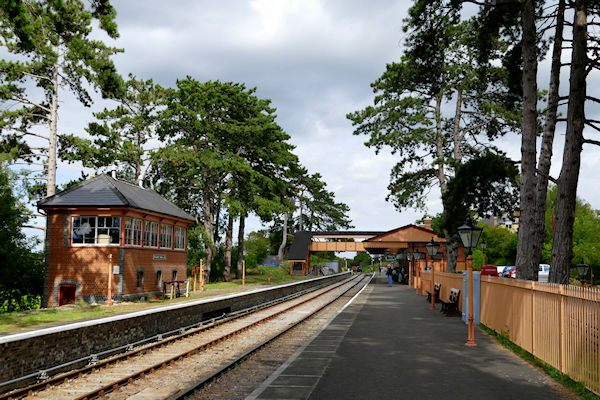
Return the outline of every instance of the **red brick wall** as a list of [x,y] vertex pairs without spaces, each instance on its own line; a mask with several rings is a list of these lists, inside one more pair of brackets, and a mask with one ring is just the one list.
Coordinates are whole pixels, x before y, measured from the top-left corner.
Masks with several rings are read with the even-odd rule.
[[[131,247],[127,246],[72,246],[70,235],[70,217],[77,214],[67,214],[63,212],[49,212],[50,223],[49,228],[48,277],[48,307],[57,306],[56,293],[56,283],[62,281],[77,284],[77,301],[88,299],[90,295],[98,296],[100,301],[104,301],[107,295],[108,277],[108,270],[120,264],[120,254],[124,251],[122,296],[141,295],[163,290],[155,286],[155,273],[159,267],[163,272],[163,280],[170,281],[172,268],[178,269],[178,280],[186,280],[186,251],[165,249]],[[112,295],[119,298],[119,283],[120,275],[113,273],[112,286]],[[136,288],[136,272],[139,267],[144,269],[144,288]],[[102,215],[111,215],[122,216],[122,227],[127,212],[120,210],[101,211]],[[160,255],[165,256],[166,260],[153,260],[153,255]],[[98,215],[92,210],[80,215]],[[151,215],[148,219],[159,220]],[[140,217],[133,212],[131,216]]]
[[[178,280],[186,280],[186,252],[182,251],[173,251],[158,249],[125,248],[125,260],[124,281],[123,290],[124,294],[131,293],[135,293],[150,292],[162,290],[162,287],[157,287],[155,283],[155,276],[158,269],[162,270],[163,281],[171,281],[172,270],[177,268],[178,274]],[[136,288],[136,275],[138,268],[143,268],[144,272],[144,289]],[[153,255],[164,255],[167,260],[153,260]]]

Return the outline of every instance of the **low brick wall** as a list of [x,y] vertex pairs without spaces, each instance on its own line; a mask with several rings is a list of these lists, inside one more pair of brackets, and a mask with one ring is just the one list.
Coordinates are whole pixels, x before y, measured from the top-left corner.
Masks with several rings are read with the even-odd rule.
[[[59,327],[47,328],[35,331],[0,337],[0,385],[5,382],[94,354],[102,352],[197,323],[222,310],[236,311],[292,294],[313,287],[342,280],[348,277],[348,272],[334,275],[307,280],[259,290],[216,298],[183,303],[111,317],[64,325]],[[0,392],[15,388],[19,385],[0,386]]]

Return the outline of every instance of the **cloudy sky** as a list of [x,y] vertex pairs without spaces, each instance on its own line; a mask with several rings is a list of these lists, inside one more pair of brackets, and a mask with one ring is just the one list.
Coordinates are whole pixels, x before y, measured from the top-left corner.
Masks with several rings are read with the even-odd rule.
[[[402,53],[403,33],[401,27],[411,1],[305,0],[240,0],[168,2],[146,0],[142,2],[115,2],[120,38],[106,43],[125,49],[115,59],[119,72],[125,76],[130,72],[143,79],[151,78],[160,85],[173,86],[176,80],[188,75],[199,81],[215,80],[241,82],[256,88],[259,97],[271,99],[277,110],[278,122],[290,136],[302,163],[311,173],[319,172],[340,201],[350,205],[350,216],[357,230],[388,230],[414,222],[425,212],[410,210],[398,212],[385,200],[390,171],[396,158],[384,150],[378,155],[362,144],[367,138],[352,135],[353,128],[344,115],[373,103],[373,95],[369,85],[383,73],[386,63],[397,61]],[[579,196],[600,209],[597,189],[600,185],[600,162],[597,149],[585,147]],[[81,133],[85,125],[92,119],[91,110],[80,106],[67,96],[64,100],[59,128],[62,133]],[[514,159],[520,159],[519,138],[514,135],[505,138],[499,143]],[[76,165],[59,165],[58,183],[64,183],[80,174]],[[434,214],[441,210],[439,189],[429,194],[429,213]],[[558,131],[553,174],[558,176],[563,137]],[[261,228],[256,220],[247,227],[247,232]],[[99,101],[93,111],[111,104]],[[544,79],[540,78],[540,86],[546,85]]]

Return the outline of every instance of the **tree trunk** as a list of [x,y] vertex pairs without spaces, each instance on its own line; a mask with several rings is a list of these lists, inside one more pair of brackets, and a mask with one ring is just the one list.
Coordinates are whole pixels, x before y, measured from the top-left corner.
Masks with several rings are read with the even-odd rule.
[[[135,166],[135,181],[136,185],[141,187],[142,177],[143,161],[139,157],[136,161]],[[142,134],[141,132],[137,132],[136,138],[137,142],[137,149],[142,149]]]
[[558,189],[553,247],[551,263],[552,266],[548,281],[558,283],[568,283],[570,266],[573,256],[573,226],[575,215],[576,197],[580,166],[580,160],[583,141],[583,131],[585,120],[586,77],[587,55],[587,16],[585,0],[576,0],[573,28],[573,47],[571,63],[569,97],[566,134],[561,172],[558,181]]
[[287,246],[288,227],[289,213],[285,213],[284,217],[283,226],[282,242],[278,250],[278,261],[281,263],[283,259],[283,254],[286,244]]
[[299,199],[299,222],[298,227],[299,225],[299,231],[303,231],[304,230],[303,223],[303,209],[302,196],[303,192],[302,190]]
[[205,279],[206,283],[209,281],[211,268],[215,253],[215,245],[213,240],[214,236],[214,224],[213,217],[214,219],[213,211],[214,203],[211,195],[206,191],[203,201],[203,221],[205,230],[206,252]]
[[457,232],[451,233],[445,230],[444,232],[446,239],[446,272],[452,273],[456,273],[456,266],[458,255],[458,241],[460,240],[459,236]]
[[58,64],[53,65],[52,80],[53,89],[51,94],[50,105],[49,127],[50,129],[49,138],[48,157],[46,193],[47,197],[55,194],[56,190],[56,179],[57,157],[57,130],[58,108],[58,93],[59,85]]
[[[443,100],[443,91],[440,91],[436,99],[435,113],[436,123],[436,149],[438,160],[438,179],[442,197],[447,191],[447,178],[444,169],[444,149],[442,125],[441,107]],[[456,266],[458,250],[458,242],[459,238],[457,232],[450,232],[444,229],[444,234],[446,238],[446,272],[452,273],[456,272]],[[460,121],[460,117],[462,98],[462,94],[459,90],[458,95],[455,116],[455,125],[453,134],[454,146],[453,155],[458,163],[462,157],[462,153],[460,150],[460,140],[458,140],[458,125]],[[444,209],[444,213],[448,212]]]
[[231,279],[232,252],[232,241],[234,218],[231,212],[228,217],[228,223],[226,233],[225,244],[224,259],[225,263],[224,270],[224,281],[228,283]]
[[444,149],[443,136],[441,114],[441,106],[443,99],[443,92],[440,92],[436,99],[435,113],[436,123],[436,152],[438,160],[437,161],[437,169],[438,179],[442,197],[447,190],[447,181],[444,169]]
[[454,121],[453,136],[453,150],[454,158],[456,163],[461,163],[462,159],[462,153],[461,146],[462,140],[460,136],[460,124],[462,113],[462,106],[463,100],[462,93],[463,91],[461,85],[457,89],[457,97],[455,113]]
[[534,239],[536,223],[535,219],[536,215],[536,133],[537,111],[537,60],[535,14],[535,0],[524,0],[522,10],[523,95],[522,128],[521,157],[521,175],[520,204],[521,214],[519,222],[518,242],[516,262],[517,277],[521,279],[537,280],[538,267],[535,263],[534,250]]
[[559,98],[560,76],[561,59],[563,39],[564,16],[565,0],[559,0],[557,12],[556,26],[552,57],[548,103],[538,165],[538,172],[536,190],[536,198],[534,251],[532,255],[536,264],[542,263],[542,251],[545,232],[545,217],[548,183],[548,177],[550,173],[551,161],[553,150],[553,142],[556,126]]
[[244,258],[244,241],[245,219],[246,216],[243,214],[240,216],[238,236],[238,248],[237,269],[236,276],[238,279],[241,278],[242,272],[242,265]]
[[220,239],[219,235],[220,223],[221,206],[221,202],[220,199],[217,201],[215,201],[215,205],[214,209],[216,210],[215,217],[215,223],[213,232],[214,232],[213,242],[216,244],[219,243]]

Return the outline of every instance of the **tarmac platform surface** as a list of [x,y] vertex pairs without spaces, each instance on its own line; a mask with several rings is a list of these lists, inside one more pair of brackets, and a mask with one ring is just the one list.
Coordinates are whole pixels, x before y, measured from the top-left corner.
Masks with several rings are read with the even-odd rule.
[[415,294],[415,290],[398,284],[388,288],[386,276],[382,274],[375,277],[363,292],[308,343],[300,349],[259,388],[246,399],[499,399],[575,399],[579,398],[549,378],[539,369],[529,364],[496,343],[495,339],[479,329],[475,330],[476,347],[466,347],[467,327],[459,317],[447,317],[441,313],[439,303],[433,311],[423,297]]

